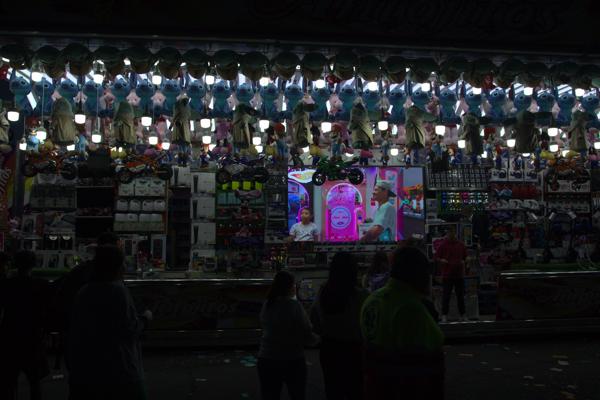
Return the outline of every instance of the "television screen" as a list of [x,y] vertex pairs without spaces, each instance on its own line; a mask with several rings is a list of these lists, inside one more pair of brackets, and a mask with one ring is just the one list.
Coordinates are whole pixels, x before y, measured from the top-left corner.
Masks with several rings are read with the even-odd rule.
[[[399,241],[409,237],[416,233],[424,234],[424,214],[423,169],[416,167],[366,167],[361,169],[364,175],[363,181],[355,185],[347,180],[327,180],[321,185],[314,184],[312,178],[315,170],[288,170],[288,228],[295,240],[300,239],[297,233],[305,231],[309,226],[293,226],[300,223],[303,209],[309,209],[317,241],[339,243],[360,241],[366,234],[368,242],[390,242]],[[378,214],[378,209],[383,206],[374,197],[374,190],[377,182],[385,181],[396,196],[388,199],[389,206],[385,205]],[[310,236],[304,235],[303,240],[309,240]]]

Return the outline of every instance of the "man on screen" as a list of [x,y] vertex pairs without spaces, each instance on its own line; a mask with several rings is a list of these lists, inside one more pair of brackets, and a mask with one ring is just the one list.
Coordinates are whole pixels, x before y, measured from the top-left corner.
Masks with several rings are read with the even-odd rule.
[[361,242],[372,242],[374,241],[385,242],[395,241],[395,231],[397,215],[394,205],[390,202],[390,198],[397,197],[393,190],[392,182],[385,180],[379,180],[376,184],[373,193],[373,199],[377,202],[379,206],[375,214],[372,226],[361,239]]

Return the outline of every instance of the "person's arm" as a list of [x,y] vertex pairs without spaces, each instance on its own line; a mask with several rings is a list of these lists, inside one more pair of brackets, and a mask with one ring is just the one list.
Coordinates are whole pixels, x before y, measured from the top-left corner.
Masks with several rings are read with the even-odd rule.
[[288,238],[287,237],[287,242],[290,243],[294,241],[296,237],[297,231],[297,224],[294,224],[290,230]]
[[115,297],[114,303],[115,323],[118,336],[125,340],[137,339],[144,329],[146,324],[144,318],[139,317],[128,289],[124,286],[122,286]]
[[319,336],[313,332],[313,328],[309,318],[306,312],[300,303],[296,302],[298,316],[300,324],[300,331],[302,334],[303,342],[305,346],[313,346],[317,344],[319,340]]
[[319,237],[319,232],[316,226],[314,227],[316,228],[314,228],[312,234],[314,243],[315,242],[317,242]]
[[365,242],[376,241],[381,233],[382,233],[384,229],[382,225],[375,225],[370,228],[360,240],[361,242]]

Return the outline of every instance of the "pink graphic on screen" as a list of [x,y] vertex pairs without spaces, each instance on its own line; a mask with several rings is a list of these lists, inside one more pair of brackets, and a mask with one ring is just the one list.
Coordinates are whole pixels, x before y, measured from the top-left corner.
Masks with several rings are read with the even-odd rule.
[[325,239],[332,242],[341,242],[354,241],[358,240],[357,217],[362,214],[363,203],[361,195],[358,188],[348,183],[338,183],[331,187],[327,192],[325,206],[326,204]]

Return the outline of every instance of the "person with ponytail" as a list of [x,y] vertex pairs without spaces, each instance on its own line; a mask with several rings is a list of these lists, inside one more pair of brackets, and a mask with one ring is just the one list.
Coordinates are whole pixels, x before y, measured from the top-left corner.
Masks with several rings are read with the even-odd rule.
[[327,399],[362,399],[362,337],[360,325],[360,313],[362,305],[368,294],[365,290],[359,288],[357,263],[353,255],[349,253],[338,253],[333,257],[330,267],[329,278],[322,288],[311,310],[311,320],[316,332],[321,335],[320,361],[322,369]]

